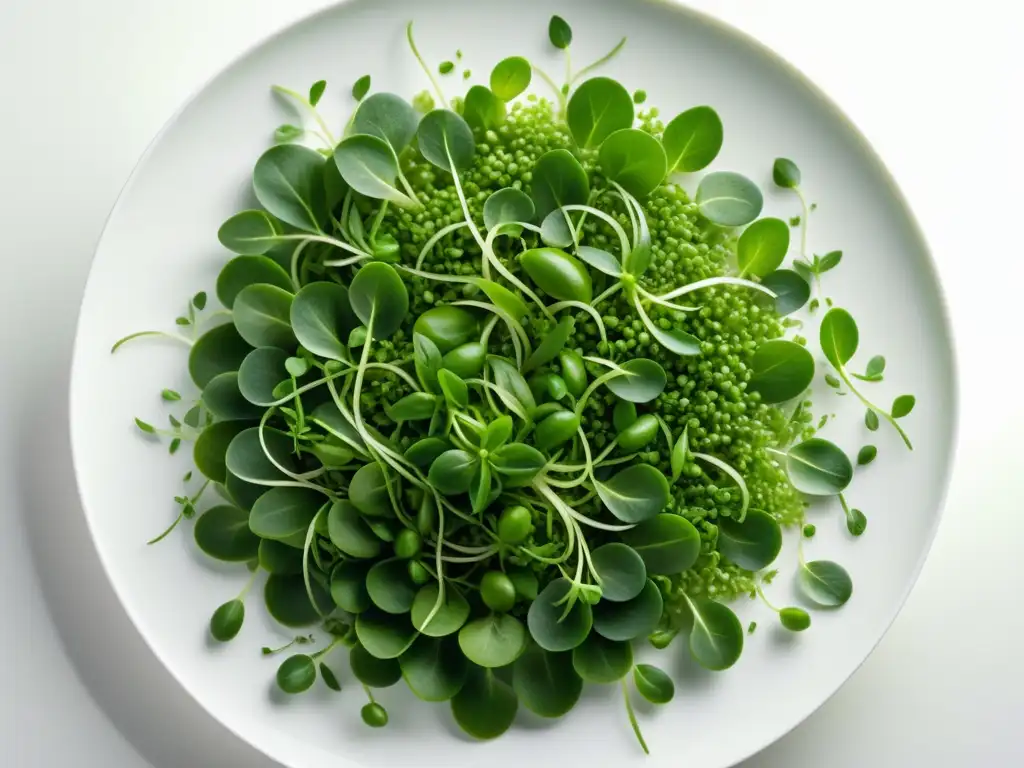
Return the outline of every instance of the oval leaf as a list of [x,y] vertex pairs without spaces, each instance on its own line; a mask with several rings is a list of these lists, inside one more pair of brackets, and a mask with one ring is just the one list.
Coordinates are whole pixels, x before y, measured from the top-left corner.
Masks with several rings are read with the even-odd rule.
[[366,134],[377,137],[385,141],[397,156],[407,147],[416,133],[419,121],[419,114],[408,101],[394,94],[381,92],[373,94],[361,102],[353,119],[352,129],[354,134]]
[[495,676],[491,670],[470,666],[463,688],[451,699],[451,710],[458,725],[468,734],[478,739],[493,739],[506,732],[514,720],[518,705],[517,697],[511,687]]
[[756,350],[751,364],[752,376],[749,385],[750,389],[760,394],[763,402],[771,404],[784,402],[800,395],[811,385],[815,371],[815,363],[812,354],[803,346],[792,341],[779,339],[763,342]]
[[634,108],[632,98],[627,90],[615,80],[605,77],[596,77],[584,81],[574,92],[568,102],[566,110],[566,119],[571,133],[577,145],[585,149],[597,148],[615,131],[631,128],[634,118]]
[[472,662],[482,667],[491,668],[503,667],[514,662],[526,650],[528,635],[525,627],[518,619],[507,614],[493,614],[473,621],[460,628],[458,639],[460,647],[464,655]]
[[538,159],[533,168],[530,193],[534,203],[537,217],[542,220],[553,210],[568,205],[580,205],[588,203],[590,192],[589,179],[581,164],[567,149],[555,149],[547,152]]
[[825,356],[837,369],[843,367],[853,356],[858,348],[859,340],[859,332],[855,320],[846,310],[839,308],[832,308],[827,312],[822,321],[819,332],[819,339],[822,350]]
[[295,349],[296,339],[290,324],[290,313],[293,297],[291,293],[276,286],[265,284],[255,284],[242,289],[236,297],[234,302],[232,318],[239,335],[254,347],[277,347],[288,350]]
[[475,141],[470,127],[462,117],[450,110],[436,109],[424,116],[417,131],[418,146],[421,153],[426,160],[441,169],[456,174],[467,170],[472,166],[475,154]]
[[673,575],[687,570],[693,566],[700,553],[701,541],[699,533],[689,521],[679,515],[663,513],[621,534],[624,542],[632,547],[643,559],[648,574]]
[[853,466],[845,452],[831,442],[818,438],[812,438],[792,447],[787,454],[786,465],[790,480],[796,489],[809,495],[828,496],[840,494],[849,484],[853,476]]
[[807,563],[800,568],[798,575],[798,583],[805,596],[819,605],[827,607],[839,607],[845,604],[852,596],[853,584],[848,572],[840,565],[831,561],[820,560]]
[[333,160],[342,178],[353,190],[372,199],[385,200],[401,207],[413,207],[417,204],[395,186],[399,170],[397,158],[387,142],[383,139],[373,135],[357,134],[344,139],[334,151]]
[[708,106],[698,106],[685,111],[672,119],[665,128],[662,139],[667,156],[669,173],[681,172],[690,173],[701,170],[710,164],[718,154],[723,142],[723,128],[721,120],[715,110]]
[[516,662],[513,668],[512,684],[515,692],[525,707],[535,714],[547,718],[561,718],[577,704],[583,688],[583,681],[573,668],[571,651],[552,653],[533,644]]
[[577,600],[567,615],[562,618],[566,606],[561,602],[570,591],[571,585],[567,579],[559,578],[548,584],[529,608],[527,622],[530,634],[541,648],[554,652],[571,650],[583,642],[590,632],[593,622],[591,606],[584,601]]
[[633,661],[632,649],[628,642],[610,640],[592,632],[583,643],[572,651],[572,665],[578,675],[586,682],[605,684],[614,683],[626,676],[632,667]]
[[602,170],[607,178],[618,183],[633,196],[639,198],[645,197],[655,190],[665,178],[668,169],[666,153],[661,143],[647,132],[632,128],[626,128],[610,134],[601,145],[599,157]]
[[615,517],[626,523],[639,523],[657,516],[667,505],[670,498],[668,481],[659,470],[648,464],[638,464],[621,471],[605,482],[595,482],[594,487],[605,506]]
[[747,178],[739,174],[730,172],[713,172],[704,177],[699,184],[696,196],[696,202],[702,215],[715,224],[730,227],[742,226],[751,223],[760,213],[763,206],[763,195],[757,186]]
[[600,579],[601,595],[603,600],[618,602],[631,600],[639,594],[647,582],[646,568],[640,555],[629,546],[619,543],[610,543],[593,550],[591,554],[591,561]]
[[313,354],[333,360],[349,360],[346,342],[350,334],[360,323],[352,308],[347,288],[332,282],[315,282],[304,286],[295,296],[290,307],[290,324],[299,343]]
[[430,702],[448,701],[456,695],[464,685],[469,669],[469,664],[454,638],[446,639],[424,637],[417,640],[411,648],[399,657],[399,663],[402,675],[410,689],[419,699]]
[[607,388],[620,398],[635,403],[645,403],[653,400],[664,391],[667,381],[667,377],[662,366],[652,360],[644,358],[636,358],[625,362],[620,366],[626,373],[609,379],[606,383]]
[[387,338],[400,328],[408,312],[409,303],[407,287],[392,266],[381,262],[372,262],[360,268],[350,285],[349,296],[353,310],[361,322],[371,329],[375,339]]
[[693,626],[690,633],[689,644],[691,654],[697,663],[710,670],[718,671],[729,669],[739,658],[743,650],[744,633],[740,621],[728,607],[715,601],[704,598],[696,598],[690,602],[693,615]]
[[777,269],[784,260],[789,248],[790,238],[790,229],[787,223],[777,218],[763,218],[752,223],[740,236],[737,246],[737,262],[740,269],[740,278],[748,274],[763,277]]
[[744,569],[756,572],[770,565],[779,554],[782,544],[782,533],[778,523],[770,514],[757,510],[749,510],[742,523],[722,516],[718,520],[718,550],[727,558]]
[[462,628],[469,616],[470,610],[469,604],[463,595],[451,585],[446,585],[444,602],[427,624],[426,622],[437,603],[439,591],[436,582],[423,586],[416,595],[411,611],[412,624],[423,634],[432,637],[443,637],[453,634]]
[[262,154],[255,165],[253,175],[253,189],[260,204],[276,218],[301,230],[319,233],[327,218],[326,196],[323,177],[324,157],[314,150],[297,144],[276,145]]
[[663,609],[663,598],[660,591],[653,581],[648,579],[639,595],[626,602],[613,602],[602,600],[594,608],[594,631],[609,640],[626,641],[647,636],[656,629],[660,621]]
[[250,531],[248,513],[231,505],[218,505],[207,510],[197,519],[194,530],[195,540],[200,549],[213,558],[228,562],[247,562],[257,557],[261,540]]

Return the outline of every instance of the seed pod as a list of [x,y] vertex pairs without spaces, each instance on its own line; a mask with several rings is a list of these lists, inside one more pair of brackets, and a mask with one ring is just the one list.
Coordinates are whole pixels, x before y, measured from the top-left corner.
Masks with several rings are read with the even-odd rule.
[[580,420],[573,411],[562,410],[552,414],[539,423],[534,431],[534,442],[537,448],[542,451],[548,451],[566,442],[575,435],[580,425]]
[[477,337],[479,332],[478,322],[474,315],[461,307],[451,306],[440,306],[428,310],[419,316],[414,324],[414,332],[422,334],[435,343],[441,353],[445,354]]
[[539,248],[525,251],[520,258],[520,262],[535,284],[546,294],[561,301],[579,301],[588,303],[593,299],[591,277],[585,266],[576,258],[561,250],[554,248]]
[[653,440],[658,431],[659,425],[656,417],[650,414],[644,414],[618,434],[618,445],[624,452],[632,452],[638,450]]
[[588,378],[582,357],[573,350],[563,350],[559,355],[562,372],[561,373],[570,394],[576,397],[580,397],[587,388]]
[[487,349],[478,341],[463,344],[443,355],[442,366],[461,378],[469,378],[478,376],[483,369]]

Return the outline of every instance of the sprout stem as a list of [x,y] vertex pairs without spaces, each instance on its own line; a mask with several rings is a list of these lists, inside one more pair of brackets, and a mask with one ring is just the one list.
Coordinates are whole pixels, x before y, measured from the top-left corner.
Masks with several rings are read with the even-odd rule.
[[636,718],[634,710],[630,699],[628,686],[625,677],[623,677],[621,683],[625,705],[630,724],[645,754],[650,754],[648,747],[645,741]]
[[407,26],[407,39],[413,54],[427,76],[443,107],[447,109],[449,105],[438,82],[422,57],[415,43],[413,35],[413,23],[411,20]]

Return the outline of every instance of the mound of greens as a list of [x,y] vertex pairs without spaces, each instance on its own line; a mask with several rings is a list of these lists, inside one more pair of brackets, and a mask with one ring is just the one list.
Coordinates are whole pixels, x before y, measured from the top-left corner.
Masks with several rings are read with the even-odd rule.
[[[214,638],[229,642],[242,629],[247,592],[263,573],[266,609],[285,628],[321,626],[329,641],[304,634],[266,656],[299,646],[321,646],[286,657],[276,672],[280,689],[297,695],[321,679],[333,690],[343,686],[326,660],[339,646],[348,649],[350,670],[369,696],[361,717],[373,728],[387,724],[388,712],[371,692],[403,681],[424,701],[448,702],[457,724],[476,738],[495,738],[511,726],[520,705],[543,717],[560,718],[575,706],[585,682],[621,685],[629,720],[645,751],[630,690],[659,705],[673,699],[674,683],[660,668],[633,662],[635,641],[666,649],[678,635],[697,665],[725,671],[741,657],[745,631],[726,601],[758,593],[789,631],[807,630],[811,616],[800,607],[775,608],[763,593],[782,545],[782,526],[804,526],[805,497],[839,497],[851,534],[863,534],[867,518],[844,497],[855,467],[839,447],[816,436],[807,395],[818,365],[791,314],[804,307],[842,255],[806,256],[807,206],[793,161],[775,161],[774,181],[800,196],[802,222],[760,217],[763,193],[747,177],[726,170],[704,174],[692,200],[677,181],[712,164],[723,143],[723,124],[710,106],[693,107],[663,125],[654,109],[635,111],[646,96],[591,71],[621,49],[574,73],[570,64],[571,27],[554,16],[549,40],[567,55],[563,86],[521,56],[501,60],[488,79],[450,102],[408,35],[438,99],[372,92],[368,75],[351,89],[358,104],[339,141],[316,109],[327,87],[321,80],[307,94],[274,88],[310,118],[308,127],[282,124],[252,172],[258,208],[235,214],[220,227],[219,240],[233,254],[215,284],[221,323],[199,332],[207,294],[196,294],[174,335],[150,330],[130,336],[170,335],[190,345],[188,370],[201,395],[166,431],[136,418],[142,432],[167,436],[171,453],[190,439],[202,487],[177,499],[181,514],[156,542],[193,516],[195,542],[211,558],[248,565],[253,575],[242,594],[216,609],[209,627]],[[853,316],[827,301],[819,338],[830,387],[863,401],[870,430],[885,420],[911,445],[898,420],[910,413],[914,398],[902,395],[887,412],[866,400],[851,380],[880,381],[886,361],[873,357],[862,374],[848,371],[859,339]],[[850,576],[833,561],[805,561],[800,545],[798,582],[811,604],[837,608],[853,594]],[[784,269],[792,226],[802,226],[795,270]],[[554,102],[526,93],[535,74],[554,88]],[[223,500],[196,514],[204,490],[212,484]],[[856,464],[870,464],[878,449],[865,445]],[[445,61],[437,76],[455,74],[456,63]]]

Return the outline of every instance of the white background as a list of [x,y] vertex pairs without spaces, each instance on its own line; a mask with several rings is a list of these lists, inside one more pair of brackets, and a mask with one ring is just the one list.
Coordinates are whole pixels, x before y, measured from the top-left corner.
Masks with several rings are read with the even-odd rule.
[[[88,541],[71,474],[66,421],[68,363],[77,307],[95,243],[114,198],[150,139],[185,97],[252,43],[324,3],[317,0],[5,0],[0,3],[0,153],[2,361],[0,365],[0,592],[4,616],[0,653],[14,682],[0,687],[0,764],[24,768],[207,768],[273,768],[266,760],[209,721],[147,651],[115,602]],[[743,768],[1024,765],[1024,674],[1019,647],[1024,637],[1020,586],[1024,579],[1021,433],[1024,429],[1020,327],[1023,252],[1014,230],[1021,220],[1024,128],[1024,12],[1015,0],[863,0],[844,4],[805,0],[690,0],[774,47],[827,91],[865,133],[899,181],[931,242],[951,306],[962,377],[961,442],[945,518],[920,582],[888,636],[846,687],[803,725]],[[50,567],[58,559],[76,564],[72,581]]]

